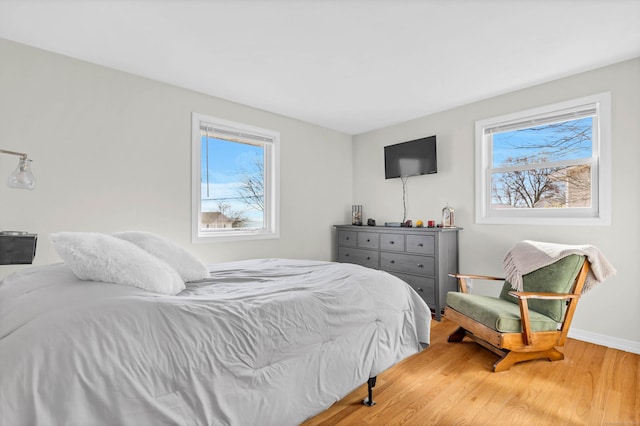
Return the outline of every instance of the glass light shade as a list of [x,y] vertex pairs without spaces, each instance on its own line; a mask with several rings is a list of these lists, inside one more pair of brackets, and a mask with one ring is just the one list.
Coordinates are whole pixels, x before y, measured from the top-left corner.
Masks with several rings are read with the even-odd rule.
[[12,188],[23,189],[27,189],[31,190],[35,188],[35,178],[31,171],[31,168],[30,168],[32,160],[25,158],[20,158],[18,166],[10,175],[7,181],[7,185]]

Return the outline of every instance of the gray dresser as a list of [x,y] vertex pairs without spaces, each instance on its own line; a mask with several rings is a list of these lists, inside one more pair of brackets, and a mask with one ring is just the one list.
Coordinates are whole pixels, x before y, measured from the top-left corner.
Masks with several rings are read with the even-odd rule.
[[439,322],[446,300],[447,291],[457,291],[457,281],[447,275],[451,272],[458,272],[458,231],[462,228],[418,228],[336,225],[337,233],[337,261],[358,264],[371,268],[384,270],[402,279],[418,292],[435,314],[436,318]]

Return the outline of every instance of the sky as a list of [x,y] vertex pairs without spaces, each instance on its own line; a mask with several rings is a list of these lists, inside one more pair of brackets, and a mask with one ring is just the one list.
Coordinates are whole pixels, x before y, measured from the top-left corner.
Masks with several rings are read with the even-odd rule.
[[[559,133],[554,133],[552,125],[543,125],[527,129],[517,130],[493,134],[493,167],[500,167],[506,158],[511,157],[529,156],[542,153],[543,149],[537,147],[541,141],[558,139],[575,131],[571,131],[565,130]],[[550,161],[557,161],[592,157],[592,141],[590,136],[587,140],[583,140],[573,149],[569,149],[568,144],[563,144],[561,149],[551,156]],[[587,130],[592,128],[592,117],[587,117],[568,122],[583,130]],[[527,146],[534,146],[528,149]]]

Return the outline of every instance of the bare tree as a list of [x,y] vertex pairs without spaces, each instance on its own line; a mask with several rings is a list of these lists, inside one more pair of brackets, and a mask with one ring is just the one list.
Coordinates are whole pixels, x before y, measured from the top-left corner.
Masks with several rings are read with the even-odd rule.
[[241,184],[237,190],[238,197],[248,206],[258,211],[264,211],[264,164],[262,159],[256,159],[251,170],[243,169],[242,172]]
[[[492,183],[493,199],[499,204],[509,205],[515,207],[524,207],[533,208],[543,199],[557,199],[562,190],[560,183],[553,177],[558,173],[559,168],[539,168],[541,169],[520,170],[505,172]],[[510,165],[525,164],[530,164],[529,159],[523,157],[518,159],[507,159]]]
[[217,203],[217,207],[219,212],[225,215],[227,215],[227,213],[231,206],[229,204],[219,200]]

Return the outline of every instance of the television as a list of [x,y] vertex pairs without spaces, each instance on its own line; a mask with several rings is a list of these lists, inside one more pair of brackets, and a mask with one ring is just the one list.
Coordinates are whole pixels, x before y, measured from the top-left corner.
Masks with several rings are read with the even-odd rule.
[[387,179],[437,173],[436,136],[435,135],[423,138],[387,146],[384,147],[385,165],[385,178]]

